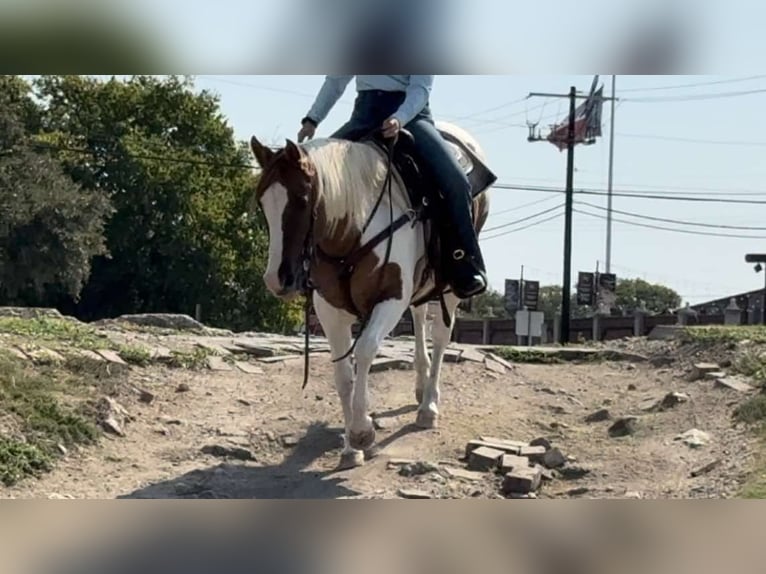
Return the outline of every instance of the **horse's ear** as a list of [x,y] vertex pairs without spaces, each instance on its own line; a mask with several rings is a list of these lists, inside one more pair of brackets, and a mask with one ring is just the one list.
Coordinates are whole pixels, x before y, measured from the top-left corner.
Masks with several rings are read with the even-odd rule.
[[304,156],[303,152],[299,146],[289,139],[286,139],[285,154],[288,160],[296,164],[300,163]]
[[251,149],[260,167],[265,168],[268,164],[275,154],[270,148],[261,144],[254,135],[252,136],[250,142]]

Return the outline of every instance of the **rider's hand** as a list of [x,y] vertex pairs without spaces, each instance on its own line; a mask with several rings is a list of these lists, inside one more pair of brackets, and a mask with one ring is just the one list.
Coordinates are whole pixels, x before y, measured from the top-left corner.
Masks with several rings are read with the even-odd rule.
[[382,128],[382,133],[384,138],[391,138],[397,135],[400,131],[401,127],[400,123],[398,119],[392,117],[388,119],[383,123]]
[[316,127],[310,121],[304,121],[298,135],[298,142],[301,143],[307,138],[312,140],[316,131]]

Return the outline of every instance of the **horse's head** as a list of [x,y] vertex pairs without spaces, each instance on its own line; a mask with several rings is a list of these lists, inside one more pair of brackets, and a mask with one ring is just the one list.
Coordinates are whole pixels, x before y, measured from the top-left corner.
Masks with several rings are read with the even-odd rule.
[[265,214],[269,231],[269,251],[267,268],[264,277],[265,285],[275,296],[285,299],[290,299],[297,295],[305,278],[303,255],[309,237],[313,206],[316,195],[316,171],[314,165],[301,147],[288,140],[284,148],[275,152],[261,143],[253,136],[250,143],[252,151],[262,171],[254,197]]

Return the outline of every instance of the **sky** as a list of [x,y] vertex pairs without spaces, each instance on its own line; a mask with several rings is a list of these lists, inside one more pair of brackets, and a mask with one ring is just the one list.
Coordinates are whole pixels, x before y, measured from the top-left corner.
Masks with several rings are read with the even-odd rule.
[[[730,76],[617,76],[613,184],[615,192],[659,196],[667,199],[613,197],[613,210],[661,219],[701,224],[689,226],[614,213],[611,269],[620,278],[640,278],[672,287],[691,304],[763,287],[764,277],[744,261],[744,253],[766,251],[766,225],[758,215],[766,212],[766,164],[762,160],[766,146],[762,117],[766,96],[766,76],[744,75]],[[537,122],[545,135],[550,124],[566,118],[566,99],[526,98],[530,92],[566,93],[571,85],[586,93],[594,76],[549,76],[537,75],[469,76],[436,76],[431,102],[434,115],[470,130],[483,148],[501,184],[565,189],[566,154],[547,142],[528,143],[526,121]],[[562,193],[492,188],[488,229],[547,212],[482,236],[498,236],[481,242],[492,288],[503,291],[505,278],[518,278],[523,265],[525,279],[560,285],[563,275],[563,217],[540,222],[564,211],[556,208],[565,201]],[[196,87],[218,93],[222,110],[239,139],[248,139],[252,135],[276,145],[296,136],[300,123],[320,86],[324,76],[195,76]],[[576,146],[574,187],[597,193],[575,196],[575,208],[593,214],[575,213],[573,221],[573,284],[579,271],[605,270],[610,103],[603,110],[603,136],[592,146]],[[354,94],[353,82],[316,135],[327,135],[350,116]],[[635,226],[624,221],[690,232],[686,233]],[[611,94],[611,76],[601,76],[606,95]],[[713,202],[679,200],[679,198],[717,199]],[[742,237],[707,236],[700,233],[748,236]],[[761,206],[731,201],[762,201]],[[757,227],[761,230],[743,230],[736,227]]]

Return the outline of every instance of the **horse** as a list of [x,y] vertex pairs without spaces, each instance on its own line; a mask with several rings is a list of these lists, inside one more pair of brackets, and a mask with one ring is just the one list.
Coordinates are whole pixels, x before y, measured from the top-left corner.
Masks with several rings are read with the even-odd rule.
[[[415,425],[422,430],[439,427],[440,377],[444,353],[450,342],[459,300],[440,279],[433,238],[437,236],[438,212],[430,211],[428,198],[434,199],[433,190],[422,187],[429,181],[418,176],[417,164],[407,152],[406,139],[387,145],[376,139],[354,141],[319,137],[299,145],[288,139],[285,146],[275,150],[260,143],[254,135],[249,145],[261,172],[251,202],[262,210],[269,230],[268,260],[263,279],[270,294],[287,302],[306,294],[307,308],[311,304],[329,343],[334,365],[334,381],[342,406],[345,430],[339,468],[347,469],[363,465],[377,438],[370,413],[368,386],[370,368],[383,341],[397,325],[407,309],[411,309],[415,339],[415,396],[418,406]],[[437,121],[436,126],[451,145],[467,172],[478,173],[486,161],[484,151],[469,133],[453,124]],[[473,181],[472,222],[478,235],[489,215],[489,188],[496,178],[485,168],[490,177]],[[431,327],[432,354],[429,358],[426,343],[427,302],[439,299],[443,313],[438,314]],[[362,328],[352,345],[353,325],[362,318]],[[304,384],[308,376],[308,347]]]

